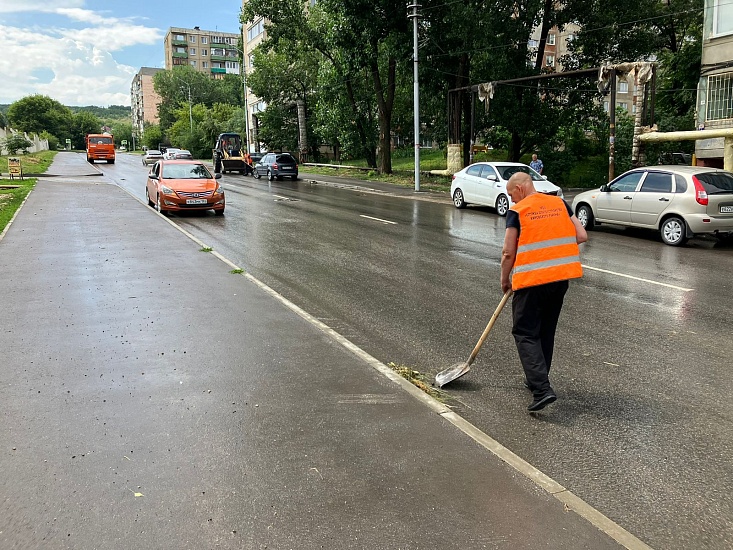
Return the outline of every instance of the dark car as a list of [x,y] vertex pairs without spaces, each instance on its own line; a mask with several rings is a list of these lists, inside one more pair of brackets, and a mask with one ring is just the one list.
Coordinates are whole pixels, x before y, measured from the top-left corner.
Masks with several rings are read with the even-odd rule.
[[268,153],[255,165],[253,174],[255,178],[259,178],[265,175],[271,180],[276,179],[281,180],[284,176],[289,177],[294,180],[298,180],[298,164],[294,157],[289,153]]

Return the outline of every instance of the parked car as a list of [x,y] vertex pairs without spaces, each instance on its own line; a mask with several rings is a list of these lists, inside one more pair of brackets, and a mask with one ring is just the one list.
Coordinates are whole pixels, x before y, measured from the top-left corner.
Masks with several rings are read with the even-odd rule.
[[561,188],[548,181],[546,176],[542,176],[526,164],[510,162],[477,162],[466,167],[454,174],[451,187],[451,195],[454,205],[458,208],[463,208],[470,203],[494,207],[499,216],[505,216],[512,203],[510,198],[506,191],[506,185],[510,177],[515,173],[521,171],[530,175],[537,191],[563,197]]
[[175,156],[175,153],[181,149],[169,147],[164,151],[163,156],[164,160],[174,160]]
[[149,149],[145,153],[142,157],[142,165],[148,165],[153,164],[159,160],[163,159],[163,154],[159,150]]
[[186,160],[162,160],[155,163],[148,175],[146,187],[146,197],[149,206],[153,206],[161,213],[190,210],[206,210],[213,209],[217,215],[223,215],[225,208],[225,195],[224,190],[217,180],[221,178],[221,174],[212,175],[206,166],[200,161]]
[[573,199],[572,208],[582,225],[588,230],[601,223],[610,223],[658,230],[664,243],[673,246],[681,245],[696,234],[710,234],[727,237],[733,230],[733,173],[718,169],[693,166],[663,165],[638,168],[626,172],[599,189],[580,193]]
[[298,180],[298,164],[294,157],[289,153],[266,153],[254,168],[253,176],[258,179],[264,175],[270,180],[276,179],[282,180],[283,176],[290,177],[294,180]]
[[187,150],[175,150],[172,155],[172,159],[175,160],[192,160],[193,158],[192,154]]

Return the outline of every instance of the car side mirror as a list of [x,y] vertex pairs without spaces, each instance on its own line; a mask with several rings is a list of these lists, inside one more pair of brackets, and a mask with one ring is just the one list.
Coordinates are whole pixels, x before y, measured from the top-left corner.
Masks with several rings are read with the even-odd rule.
[[216,179],[221,179],[222,175],[221,173],[216,173],[214,177]]
[[609,192],[610,190],[610,189],[609,185],[605,184],[601,186],[600,189],[601,192]]
[[487,180],[492,181],[498,181],[498,177],[496,175],[492,174],[486,177]]
[[546,180],[549,178],[545,175],[540,176],[545,180]]
[[149,178],[152,179],[157,180],[158,178],[158,176],[151,172],[148,175]]

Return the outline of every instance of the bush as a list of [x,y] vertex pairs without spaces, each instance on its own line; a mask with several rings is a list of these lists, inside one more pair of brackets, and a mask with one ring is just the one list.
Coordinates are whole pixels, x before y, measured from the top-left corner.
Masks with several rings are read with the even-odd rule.
[[13,155],[20,151],[25,154],[32,145],[32,143],[21,134],[15,134],[3,140],[3,145],[5,149],[9,152],[9,154]]

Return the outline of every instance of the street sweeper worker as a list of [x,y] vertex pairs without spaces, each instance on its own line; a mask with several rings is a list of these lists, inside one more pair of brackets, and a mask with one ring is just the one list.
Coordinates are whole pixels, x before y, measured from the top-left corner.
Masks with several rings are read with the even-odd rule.
[[501,261],[501,285],[503,293],[512,290],[513,334],[526,379],[525,386],[533,392],[533,400],[528,411],[538,411],[557,399],[548,377],[552,361],[555,333],[569,279],[583,277],[578,244],[587,241],[587,233],[568,205],[562,198],[537,192],[530,175],[523,172],[517,172],[509,179],[506,189],[514,204],[508,212]]

